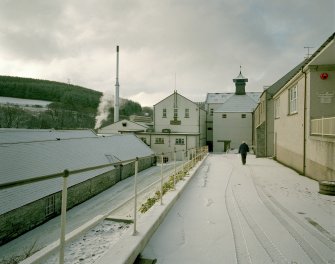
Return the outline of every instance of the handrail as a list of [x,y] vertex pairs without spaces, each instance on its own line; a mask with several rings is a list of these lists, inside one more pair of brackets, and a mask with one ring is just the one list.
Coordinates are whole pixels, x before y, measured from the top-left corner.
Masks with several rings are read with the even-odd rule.
[[[161,169],[161,180],[156,181],[138,192],[137,189],[137,181],[136,181],[138,169],[138,161],[143,159],[150,158],[159,157],[163,158],[164,155],[174,153],[174,171],[173,175],[174,179],[174,186],[175,184],[175,178],[177,169],[176,166],[176,153],[179,152],[186,153],[190,150],[190,160],[185,162],[192,164],[191,167],[195,166],[196,162],[202,159],[204,150],[205,152],[209,151],[205,147],[199,147],[198,149],[194,148],[182,150],[149,155],[148,156],[138,157],[132,159],[94,166],[79,169],[71,170],[66,169],[62,172],[46,175],[36,177],[28,179],[9,182],[0,184],[0,190],[25,185],[31,183],[48,180],[61,177],[63,178],[62,198],[61,215],[61,229],[60,240],[59,249],[60,247],[59,256],[59,263],[62,264],[64,263],[64,255],[66,227],[67,196],[68,188],[67,183],[67,179],[69,176],[83,172],[104,168],[112,166],[116,166],[125,163],[135,162],[135,174],[134,195],[129,199],[134,199],[134,228],[133,235],[137,234],[136,227],[137,201],[138,194],[142,193],[151,188],[160,181],[163,183],[163,172]],[[184,170],[184,155],[183,158],[183,163],[180,170]],[[161,200],[162,198],[163,190],[161,185]],[[161,167],[164,162],[162,158],[161,163]]]
[[[62,177],[64,176],[64,171],[56,173],[47,175],[39,176],[32,178],[22,180],[18,180],[5,183],[0,183],[0,190],[19,186],[33,183]],[[116,166],[121,165],[125,163],[135,162],[136,160],[136,156],[135,158],[111,163],[94,166],[78,169],[72,170],[68,170],[70,175],[76,174],[88,171],[104,168],[112,166]],[[144,156],[142,157],[138,157],[139,160],[145,159],[151,157],[158,157],[162,154],[153,154],[151,155]],[[169,152],[165,152],[164,154],[171,154],[175,152],[173,151]],[[192,149],[188,149],[188,151],[192,150],[193,148]],[[182,151],[186,151],[184,150],[179,150]]]

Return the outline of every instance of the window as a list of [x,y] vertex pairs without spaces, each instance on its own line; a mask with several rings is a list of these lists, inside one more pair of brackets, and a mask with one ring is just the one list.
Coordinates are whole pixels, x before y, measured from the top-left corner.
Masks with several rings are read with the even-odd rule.
[[146,138],[144,137],[139,138],[145,143],[147,143],[146,140]]
[[55,195],[52,195],[48,197],[47,196],[46,200],[45,215],[48,216],[52,215],[55,211]]
[[222,118],[227,118],[227,114],[222,114]]
[[184,139],[182,138],[176,138],[176,140],[175,144],[178,145],[184,145]]
[[155,144],[164,144],[164,138],[155,138]]
[[210,131],[212,130],[212,127],[210,127],[206,128]]
[[297,85],[293,87],[294,88],[289,89],[289,114],[297,113]]
[[167,112],[166,108],[164,108],[162,114],[162,118],[166,118],[167,116]]
[[127,125],[126,121],[125,123],[124,121],[122,124],[123,127],[126,127]]
[[185,118],[189,118],[189,109],[185,109]]
[[212,107],[210,110],[210,116],[213,116],[213,113],[214,109]]
[[178,117],[178,108],[174,108],[174,119],[177,119]]
[[280,114],[280,99],[279,97],[276,101],[275,99],[275,118],[279,118],[280,117],[279,112]]
[[241,114],[241,118],[246,118],[246,114]]

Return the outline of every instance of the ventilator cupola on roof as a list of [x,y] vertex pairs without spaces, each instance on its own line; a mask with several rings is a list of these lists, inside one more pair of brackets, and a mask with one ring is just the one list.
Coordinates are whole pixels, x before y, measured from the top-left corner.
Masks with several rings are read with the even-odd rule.
[[240,67],[240,72],[238,76],[234,79],[233,80],[233,81],[235,84],[236,89],[235,94],[238,95],[243,95],[247,94],[245,92],[245,86],[247,81],[248,83],[248,79],[243,76],[241,72],[241,65]]

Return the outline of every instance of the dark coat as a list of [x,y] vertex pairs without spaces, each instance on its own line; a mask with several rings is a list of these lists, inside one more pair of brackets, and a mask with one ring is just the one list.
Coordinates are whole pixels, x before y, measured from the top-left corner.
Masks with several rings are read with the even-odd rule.
[[242,143],[239,148],[239,153],[243,154],[247,154],[248,151],[249,153],[249,148],[247,144],[246,143]]

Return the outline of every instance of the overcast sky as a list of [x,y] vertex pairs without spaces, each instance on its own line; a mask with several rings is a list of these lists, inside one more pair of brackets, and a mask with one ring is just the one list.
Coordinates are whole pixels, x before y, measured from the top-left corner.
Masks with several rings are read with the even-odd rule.
[[67,82],[103,92],[109,90],[114,94],[116,71],[116,46],[120,45],[120,97],[138,101],[142,106],[152,106],[172,93],[176,89],[184,96],[194,101],[204,101],[208,92],[234,92],[233,78],[237,76],[242,64],[242,74],[249,79],[246,87],[246,91],[262,91],[263,87],[272,84],[304,59],[307,53],[306,46],[314,47],[311,52],[315,51],[335,30],[335,0],[141,0],[0,0],[0,75],[18,76]]

